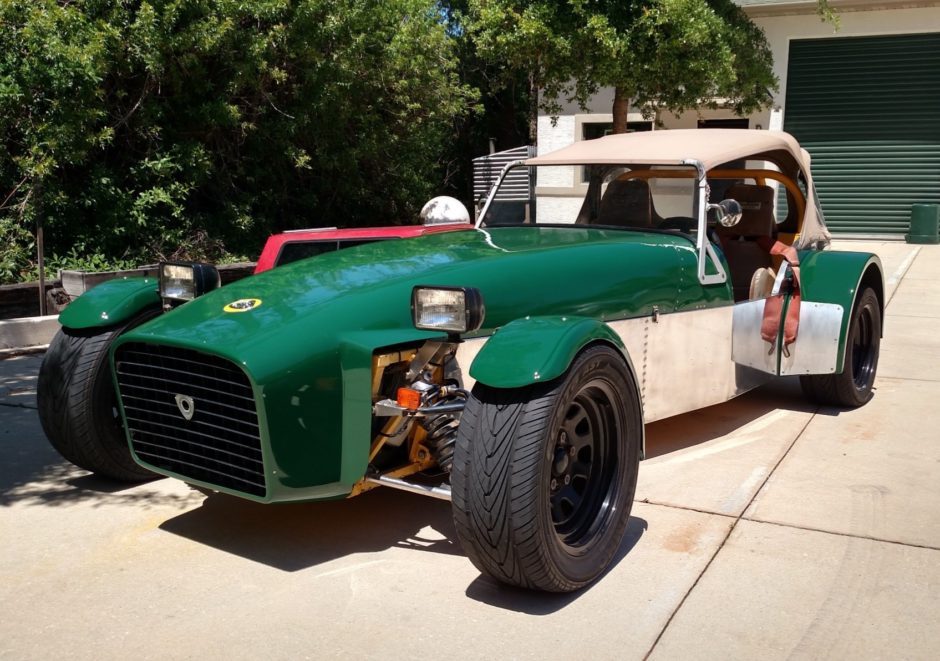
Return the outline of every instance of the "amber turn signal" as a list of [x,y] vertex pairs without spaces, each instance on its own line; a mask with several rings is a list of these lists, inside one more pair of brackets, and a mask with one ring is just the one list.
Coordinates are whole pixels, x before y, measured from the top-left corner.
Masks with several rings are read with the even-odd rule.
[[421,393],[415,390],[408,388],[399,388],[397,392],[397,403],[402,407],[410,410],[414,410],[418,409],[421,403]]

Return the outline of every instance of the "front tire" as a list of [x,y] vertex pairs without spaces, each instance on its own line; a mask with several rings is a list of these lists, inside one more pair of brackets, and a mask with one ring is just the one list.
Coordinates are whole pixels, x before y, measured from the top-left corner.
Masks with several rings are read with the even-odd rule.
[[837,374],[800,376],[800,383],[806,397],[815,403],[846,408],[856,408],[868,402],[872,397],[879,356],[882,327],[881,306],[873,288],[864,288],[853,307],[847,338],[843,372]]
[[512,390],[491,388],[477,383],[461,419],[451,477],[453,513],[458,536],[472,563],[482,572],[508,584],[554,592],[574,591],[592,582],[608,568],[623,540],[634,496],[643,430],[639,393],[620,355],[610,347],[598,344],[581,353],[564,376],[550,383]]
[[125,325],[104,329],[80,330],[61,328],[52,341],[41,366],[37,386],[37,402],[41,425],[52,446],[62,457],[79,467],[101,476],[124,482],[139,482],[154,479],[156,474],[138,465],[132,458],[119,412],[117,398],[110,370],[109,349],[113,340],[124,331],[152,317],[156,313],[148,313]]

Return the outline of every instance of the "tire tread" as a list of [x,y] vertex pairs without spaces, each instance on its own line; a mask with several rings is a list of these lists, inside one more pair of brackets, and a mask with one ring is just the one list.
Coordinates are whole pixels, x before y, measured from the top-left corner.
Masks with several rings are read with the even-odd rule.
[[[854,384],[852,369],[848,362],[850,357],[846,355],[845,359],[846,363],[841,373],[834,374],[805,375],[800,377],[800,384],[805,397],[809,400],[820,405],[844,408],[854,408],[864,405],[872,398],[871,388],[861,394]],[[860,293],[853,307],[849,330],[846,339],[846,352],[852,344],[857,327],[857,321],[859,310],[867,305],[873,306],[879,312],[876,316],[876,326],[873,330],[875,345],[875,371],[876,373],[882,321],[880,314],[880,304],[873,289],[865,288]],[[872,376],[872,385],[876,376]]]
[[[471,562],[482,572],[502,582],[522,587],[555,592],[573,591],[587,583],[573,581],[557,569],[545,545],[538,499],[533,492],[540,488],[535,476],[543,459],[544,441],[551,412],[565,385],[565,378],[553,382],[512,390],[493,388],[477,383],[462,415],[451,476],[453,517],[458,536]],[[636,472],[634,467],[629,499],[631,504]],[[605,568],[613,555],[613,551],[602,560]]]
[[63,328],[59,330],[49,348],[41,366],[37,388],[37,402],[41,425],[51,445],[66,460],[81,468],[101,476],[124,482],[137,482],[153,479],[156,475],[133,461],[123,430],[114,426],[112,419],[102,415],[103,405],[99,398],[107,397],[110,403],[115,397],[108,361],[108,353],[111,343],[127,326],[91,332]]

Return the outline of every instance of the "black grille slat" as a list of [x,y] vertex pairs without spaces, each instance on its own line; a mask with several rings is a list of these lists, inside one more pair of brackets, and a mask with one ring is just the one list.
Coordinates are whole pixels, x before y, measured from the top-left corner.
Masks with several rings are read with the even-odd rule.
[[[137,364],[146,367],[150,365],[147,361],[149,357],[148,353],[136,351],[133,349],[129,349],[124,354],[123,361],[127,364]],[[204,361],[192,360],[184,357],[174,356],[169,359],[176,364],[188,364],[204,370],[207,366]],[[216,364],[211,366],[217,372],[223,371],[229,373],[231,379],[240,379],[243,375],[239,370],[230,368]],[[142,357],[144,362],[130,360],[129,356],[136,355]]]
[[[242,431],[226,426],[213,423],[201,418],[212,415],[215,418],[221,418],[223,421],[227,419],[223,416],[203,411],[199,411],[189,423],[194,426],[203,426],[220,430],[224,432],[234,433],[252,438],[256,438],[258,434],[258,429],[256,425],[243,421],[237,421],[238,425],[247,429],[250,431]],[[180,416],[179,410],[175,406],[173,412],[166,412],[131,404],[126,400],[142,401],[137,398],[126,397],[124,403],[125,409],[135,410],[150,415],[164,417],[173,420]],[[158,406],[164,406],[163,402],[148,400],[143,400],[143,403],[149,403]]]
[[[131,398],[149,401],[159,401],[143,395],[131,395],[130,392],[135,391],[145,391],[157,393],[164,393],[165,391],[157,388],[153,388],[136,385],[125,384],[125,390],[121,394],[126,398]],[[243,411],[245,407],[221,402],[213,402],[212,406],[219,406],[238,411]]]
[[[254,489],[247,489],[234,484],[230,487],[243,491],[253,492],[259,488],[264,493],[264,485],[232,475],[226,471],[215,470],[206,466],[201,462],[198,464],[190,463],[177,459],[176,462],[181,466],[186,466],[191,468],[193,473],[198,472],[203,472],[212,473],[221,476],[226,482],[231,481],[249,485]],[[159,465],[157,462],[163,459],[163,456],[154,454],[142,450],[137,453],[147,459],[154,465]],[[210,483],[221,484],[221,480],[215,480],[204,477],[201,477],[202,480]],[[175,472],[182,474],[186,474],[186,472],[176,467]]]
[[[188,381],[180,380],[173,380],[162,377],[146,374],[136,374],[125,371],[126,375],[141,379],[147,379],[161,383],[171,383],[178,388],[196,388],[214,393],[219,390],[212,386],[206,385],[202,385]],[[235,393],[226,393],[232,396],[248,401],[254,401],[252,396]]]
[[[246,373],[225,359],[187,349],[142,343],[128,343],[118,348],[115,353],[117,379],[133,448],[140,457],[154,466],[193,479],[259,496],[266,496],[259,421],[252,387]],[[192,419],[186,421],[176,401],[177,394],[191,397],[194,403]]]
[[[211,440],[236,446],[248,451],[258,452],[260,456],[260,449],[254,446],[242,444],[237,441],[229,439],[223,439],[216,435],[194,430],[187,430],[186,437],[194,435],[204,437]],[[153,425],[165,428],[174,431],[178,431],[178,426],[157,421],[147,418],[141,418],[132,416],[128,414],[127,416],[128,420],[142,425]],[[195,443],[190,438],[180,439]],[[213,447],[210,444],[206,447]]]
[[[227,450],[221,450],[218,448],[213,448],[213,452],[220,454],[223,454],[234,459],[239,459],[244,460],[248,458],[236,452],[230,452]],[[194,453],[187,450],[175,450],[186,454],[191,454],[196,457],[203,456],[204,453]],[[261,469],[261,458],[250,460],[257,464],[256,468]],[[137,446],[154,445],[153,443],[148,443],[145,441],[137,441]],[[243,469],[244,466],[237,464],[228,464],[234,468]],[[206,450],[205,446],[197,446],[197,450]],[[160,434],[155,434],[155,436],[160,436]],[[163,447],[161,446],[153,446],[156,447]],[[161,438],[168,438],[164,436]],[[225,462],[220,459],[219,461]]]
[[[236,471],[251,472],[248,468],[239,464],[229,462],[222,459],[212,459],[213,464],[218,465],[225,466]],[[202,453],[195,453],[188,450],[180,449],[175,449],[174,453],[181,455],[186,455],[200,461],[204,461],[205,457]],[[159,450],[163,449],[162,447],[148,442],[140,441],[138,443],[142,448],[148,446],[156,448]],[[260,459],[256,463],[261,464]]]

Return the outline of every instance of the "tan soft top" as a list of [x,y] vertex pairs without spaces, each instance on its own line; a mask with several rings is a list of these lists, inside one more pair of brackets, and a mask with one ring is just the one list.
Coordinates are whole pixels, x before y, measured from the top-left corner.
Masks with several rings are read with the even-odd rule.
[[787,152],[796,163],[803,165],[800,145],[788,133],[759,130],[731,129],[674,129],[611,135],[593,140],[578,141],[567,147],[526,160],[526,165],[557,165],[641,163],[652,165],[676,165],[687,159],[699,160],[708,170],[728,162],[774,152]]
[[686,160],[699,161],[707,171],[732,161],[745,160],[767,160],[777,165],[783,173],[795,181],[801,170],[809,187],[803,219],[799,223],[799,237],[797,248],[828,243],[830,236],[821,217],[817,214],[810,170],[810,156],[790,134],[777,131],[734,129],[673,129],[612,135],[596,139],[579,141],[567,147],[526,160],[524,164],[532,166],[601,165],[681,165]]

